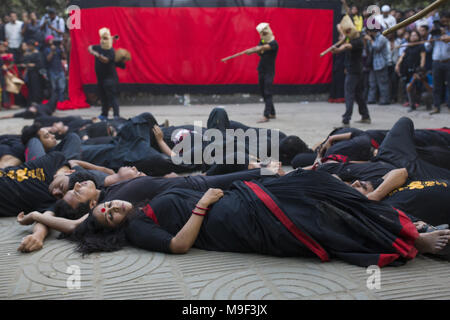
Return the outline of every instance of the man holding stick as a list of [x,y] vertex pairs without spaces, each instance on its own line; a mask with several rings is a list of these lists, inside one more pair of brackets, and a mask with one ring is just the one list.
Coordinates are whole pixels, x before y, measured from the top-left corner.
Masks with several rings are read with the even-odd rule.
[[356,99],[362,119],[356,122],[363,123],[371,123],[370,117],[366,102],[363,96],[362,65],[362,53],[364,45],[361,34],[356,29],[348,15],[346,15],[338,26],[338,31],[351,40],[337,47],[333,45],[331,51],[334,55],[342,52],[346,53],[345,62],[346,78],[344,87],[345,91],[346,111],[343,116],[342,125],[345,127],[349,127],[351,118],[353,111],[353,104]]
[[259,45],[253,48],[246,50],[244,53],[248,55],[256,53],[261,57],[258,68],[260,90],[265,103],[264,117],[257,122],[260,123],[267,122],[271,119],[275,119],[276,117],[273,101],[273,83],[275,75],[275,62],[278,51],[278,44],[268,23],[260,23],[256,28],[261,38]]

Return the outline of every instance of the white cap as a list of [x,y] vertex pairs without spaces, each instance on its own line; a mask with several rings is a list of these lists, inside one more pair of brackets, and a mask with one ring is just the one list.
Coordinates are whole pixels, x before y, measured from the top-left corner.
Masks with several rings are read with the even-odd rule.
[[391,10],[389,5],[383,5],[381,9],[381,10],[383,13],[390,12],[390,10]]
[[260,23],[256,28],[259,34],[260,33],[268,26],[269,26],[269,24],[264,22],[262,23]]

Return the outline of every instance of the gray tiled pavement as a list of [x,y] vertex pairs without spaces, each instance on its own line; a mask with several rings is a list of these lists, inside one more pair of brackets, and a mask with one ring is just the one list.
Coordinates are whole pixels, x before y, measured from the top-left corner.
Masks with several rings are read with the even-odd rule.
[[[185,255],[168,255],[129,248],[113,253],[93,254],[84,258],[74,251],[74,245],[64,240],[57,240],[54,232],[46,241],[43,250],[25,255],[16,251],[22,238],[31,232],[32,227],[23,227],[17,224],[14,218],[1,218],[0,226],[0,299],[207,299],[250,299],[254,300],[279,299],[450,299],[450,262],[420,256],[402,267],[389,267],[381,269],[381,289],[369,290],[366,285],[368,275],[365,268],[356,267],[336,260],[326,263],[310,258],[280,258],[248,254],[210,252],[194,249]],[[277,128],[289,134],[297,134],[310,145],[324,138],[333,127],[339,125],[344,106],[340,104],[316,103],[289,103],[277,104],[278,119],[262,126],[269,128]],[[410,116],[418,128],[432,128],[450,125],[450,114],[445,108],[442,114],[430,116],[422,110],[407,115],[406,109],[398,105],[388,106],[370,106],[373,124],[355,126],[360,128],[387,129],[402,115]],[[166,119],[175,125],[201,120],[205,123],[212,106],[152,106],[148,107],[122,107],[122,116],[127,117],[146,111],[152,112],[159,121]],[[229,117],[253,126],[262,111],[262,105],[227,105]],[[0,134],[19,133],[22,126],[32,121],[14,119],[0,122]],[[66,283],[69,276],[67,268],[74,265],[81,269],[81,289],[68,290]],[[99,107],[82,110],[63,112],[58,111],[57,115],[79,115],[91,117],[99,114]],[[353,120],[359,119],[356,106]]]

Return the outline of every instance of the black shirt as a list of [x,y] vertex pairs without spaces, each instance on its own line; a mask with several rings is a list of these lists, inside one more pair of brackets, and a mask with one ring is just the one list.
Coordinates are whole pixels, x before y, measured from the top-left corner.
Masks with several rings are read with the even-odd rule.
[[116,69],[115,60],[115,52],[113,48],[108,50],[102,49],[100,45],[93,46],[93,50],[106,57],[110,61],[107,63],[103,63],[97,58],[95,58],[95,69],[98,81],[107,80],[117,80],[118,82],[118,77]]
[[337,174],[342,180],[347,181],[352,181],[357,180],[368,181],[375,180],[381,178],[385,175],[392,170],[397,169],[396,167],[388,163],[380,161],[375,162],[359,163],[326,163],[320,166],[317,171],[327,172],[331,174]]
[[[271,50],[266,51],[265,50],[263,54],[259,54],[261,58],[258,66],[258,70],[259,72],[270,73],[275,73],[275,63],[278,51],[279,46],[276,40],[272,41],[268,43],[270,45],[271,49]],[[259,45],[264,45],[261,41]]]
[[402,187],[391,192],[383,201],[398,209],[423,221],[432,225],[446,224],[450,224],[450,183],[446,180],[432,180],[428,181],[413,181]]
[[48,188],[55,174],[60,168],[66,164],[66,160],[63,154],[59,152],[52,152],[36,160],[28,162],[20,166],[7,168],[0,170],[0,216],[15,216],[22,211],[26,213],[33,211],[41,211],[46,209],[52,205],[57,200],[49,193]]
[[[424,45],[417,45],[415,46],[407,47],[405,51],[405,54],[402,63],[402,68],[403,72],[407,73],[408,72],[414,72],[416,68],[420,66],[421,58],[421,53],[426,51]],[[407,79],[408,82],[411,79]]]
[[350,41],[351,46],[352,44],[352,49],[346,51],[345,62],[345,67],[348,73],[357,74],[361,73],[362,71],[362,54],[364,46],[363,41],[361,36],[357,38]]
[[94,177],[95,181],[97,187],[100,188],[104,187],[104,182],[106,177],[109,176],[108,174],[101,171],[95,170],[87,170],[79,166],[74,166],[76,167],[71,168],[77,172],[86,172],[90,174]]

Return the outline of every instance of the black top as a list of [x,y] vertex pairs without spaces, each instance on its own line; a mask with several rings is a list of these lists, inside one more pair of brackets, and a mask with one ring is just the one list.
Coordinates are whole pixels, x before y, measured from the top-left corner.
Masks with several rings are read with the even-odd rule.
[[39,71],[43,66],[43,62],[41,53],[38,51],[25,55],[23,58],[23,63],[27,64],[29,63],[33,63],[36,65],[33,67],[28,67],[28,72],[33,71]]
[[357,38],[350,41],[351,46],[352,44],[352,49],[347,51],[346,50],[345,61],[345,67],[348,73],[350,73],[357,74],[362,72],[362,54],[364,46],[363,41],[361,36]]
[[94,177],[95,181],[96,184],[98,188],[104,187],[104,181],[107,176],[109,176],[109,175],[101,171],[95,170],[87,170],[79,166],[74,166],[76,167],[71,168],[77,172],[86,172],[90,174]]
[[406,185],[391,192],[383,201],[398,209],[403,211],[408,214],[416,217],[432,225],[446,224],[450,224],[450,192],[449,181],[443,180],[431,180],[429,181],[413,181]]
[[93,50],[104,56],[109,59],[109,63],[103,63],[97,58],[95,58],[95,69],[98,81],[109,79],[109,80],[113,79],[118,81],[118,77],[116,69],[115,61],[115,52],[113,48],[108,50],[102,49],[100,45],[93,46]]
[[59,152],[52,152],[36,160],[28,162],[18,167],[12,167],[0,170],[0,216],[15,216],[22,211],[26,213],[33,211],[39,211],[47,209],[57,200],[49,193],[48,188],[53,179],[54,174],[64,165],[66,164],[66,160],[63,154]]
[[420,54],[422,53],[420,52],[425,52],[425,48],[423,44],[419,45],[413,46],[407,47],[405,51],[405,55],[402,62],[402,70],[405,72],[414,72],[416,68],[420,66],[421,58]]
[[[271,73],[275,73],[275,63],[278,51],[279,46],[276,40],[272,41],[268,43],[270,45],[271,49],[271,50],[266,51],[262,54],[259,54],[261,58],[258,67],[258,71],[260,72]],[[259,45],[264,45],[261,41]]]
[[359,163],[326,163],[320,166],[316,171],[322,171],[327,172],[331,174],[336,174],[345,181],[350,181],[359,180],[366,181],[375,180],[381,178],[386,174],[392,170],[396,169],[396,167],[388,163],[380,161],[375,162]]

